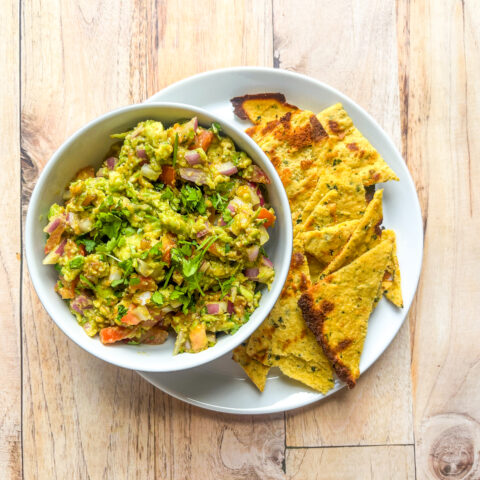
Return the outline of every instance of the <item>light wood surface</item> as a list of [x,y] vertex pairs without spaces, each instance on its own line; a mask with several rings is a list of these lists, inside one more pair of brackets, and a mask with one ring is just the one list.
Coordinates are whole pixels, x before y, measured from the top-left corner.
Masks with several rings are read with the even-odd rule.
[[[479,214],[480,138],[475,131],[480,119],[480,19],[476,0],[319,1],[256,0],[228,2],[220,1],[61,1],[11,0],[0,12],[0,72],[2,76],[0,131],[3,143],[1,222],[0,359],[3,383],[0,395],[0,478],[51,479],[361,479],[480,479],[480,323],[476,317],[480,309],[480,219]],[[31,285],[21,248],[21,225],[36,178],[55,149],[77,128],[104,112],[129,103],[140,102],[172,82],[198,72],[233,65],[265,65],[298,71],[322,80],[344,91],[374,116],[402,150],[417,187],[425,223],[425,258],[418,294],[405,325],[387,351],[350,392],[343,391],[318,404],[286,414],[239,417],[203,411],[180,402],[156,390],[134,373],[107,365],[85,353],[62,334],[45,313]]]

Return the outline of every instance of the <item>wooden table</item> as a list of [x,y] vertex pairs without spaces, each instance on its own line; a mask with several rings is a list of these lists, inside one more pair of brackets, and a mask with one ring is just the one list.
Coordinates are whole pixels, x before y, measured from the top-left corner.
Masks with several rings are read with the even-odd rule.
[[[4,3],[0,16],[1,137],[4,151],[0,178],[1,208],[0,364],[3,378],[0,396],[0,477],[35,479],[366,479],[480,479],[480,274],[480,134],[480,20],[478,1],[422,0],[253,1],[176,1],[14,0]],[[265,65],[303,72],[339,88],[365,107],[383,126],[403,152],[418,189],[425,223],[425,255],[421,282],[407,322],[382,358],[362,377],[353,391],[343,391],[316,405],[286,414],[244,417],[213,413],[186,405],[158,391],[133,372],[110,366],[84,352],[60,332],[43,310],[29,280],[22,243],[24,217],[35,180],[52,153],[74,131],[93,118],[116,107],[142,101],[166,85],[197,72],[234,65]]]

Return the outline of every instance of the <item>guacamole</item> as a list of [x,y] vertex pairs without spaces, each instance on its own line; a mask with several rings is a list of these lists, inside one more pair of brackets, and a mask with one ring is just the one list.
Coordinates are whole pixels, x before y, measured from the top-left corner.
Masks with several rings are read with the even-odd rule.
[[232,140],[221,133],[221,127],[215,123],[208,129],[198,126],[197,118],[165,128],[160,121],[148,120],[141,122],[130,131],[112,136],[117,140],[99,169],[87,167],[79,171],[66,190],[64,205],[53,204],[49,210],[44,265],[55,265],[59,275],[56,289],[87,334],[92,337],[98,334],[102,343],[162,344],[171,331],[176,333],[174,353],[201,351],[215,344],[218,331],[233,334],[246,322],[259,303],[262,284],[269,288],[274,278],[273,263],[267,258],[264,247],[270,236],[266,230],[275,223],[275,213],[267,203],[264,186],[270,182],[267,176],[244,152],[237,150]]

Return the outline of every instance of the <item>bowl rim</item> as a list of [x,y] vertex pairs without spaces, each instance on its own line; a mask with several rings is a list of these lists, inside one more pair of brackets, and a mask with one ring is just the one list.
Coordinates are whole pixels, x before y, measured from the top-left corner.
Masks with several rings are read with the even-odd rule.
[[[28,204],[25,226],[25,251],[29,275],[40,302],[49,316],[64,334],[85,351],[106,362],[123,368],[148,372],[172,372],[194,368],[217,359],[231,351],[249,337],[260,325],[268,315],[278,299],[287,278],[293,247],[293,233],[290,207],[285,190],[278,174],[268,158],[256,143],[242,130],[228,121],[199,107],[177,102],[149,102],[120,107],[93,119],[77,130],[64,141],[51,156],[42,170],[37,180]],[[278,195],[280,211],[277,206],[276,215],[285,217],[285,230],[280,233],[285,239],[285,248],[278,257],[280,261],[275,273],[277,282],[268,293],[269,298],[267,303],[259,307],[254,311],[263,310],[255,321],[250,320],[237,332],[229,337],[229,341],[223,342],[198,353],[187,353],[179,355],[190,355],[189,359],[178,365],[173,361],[163,365],[149,365],[147,360],[144,365],[132,365],[127,361],[123,360],[121,351],[112,358],[102,354],[102,349],[95,348],[96,342],[82,331],[84,337],[69,334],[64,326],[65,319],[60,318],[44,295],[41,274],[33,248],[34,216],[34,206],[38,203],[49,173],[54,169],[72,143],[96,126],[112,118],[134,111],[150,110],[156,108],[179,109],[185,111],[186,117],[198,114],[227,127],[232,132],[227,134],[236,144],[238,139],[247,144],[254,155],[250,155],[256,165],[261,158],[261,165],[271,180],[272,186]],[[143,357],[152,363],[152,357]],[[171,360],[176,358],[172,351]],[[72,320],[76,321],[72,314]],[[113,348],[105,346],[101,348]]]

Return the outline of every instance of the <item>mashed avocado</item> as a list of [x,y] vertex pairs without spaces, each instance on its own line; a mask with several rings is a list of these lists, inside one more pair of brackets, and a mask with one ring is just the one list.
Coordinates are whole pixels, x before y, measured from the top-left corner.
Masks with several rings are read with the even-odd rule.
[[270,180],[244,152],[237,151],[232,140],[220,133],[220,126],[214,123],[208,130],[199,126],[194,118],[165,129],[161,122],[149,120],[140,123],[129,132],[113,135],[118,140],[96,173],[93,167],[81,169],[65,191],[65,205],[53,204],[49,210],[44,264],[54,265],[59,273],[56,289],[89,336],[99,335],[104,345],[124,341],[135,344],[159,344],[165,341],[170,330],[176,333],[175,353],[201,351],[215,344],[217,332],[233,333],[247,321],[260,300],[259,284],[270,286],[274,277],[273,266],[262,248],[269,238],[267,230],[276,221],[273,209],[266,203],[263,185]]

